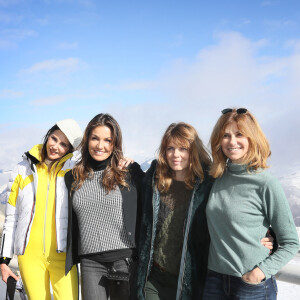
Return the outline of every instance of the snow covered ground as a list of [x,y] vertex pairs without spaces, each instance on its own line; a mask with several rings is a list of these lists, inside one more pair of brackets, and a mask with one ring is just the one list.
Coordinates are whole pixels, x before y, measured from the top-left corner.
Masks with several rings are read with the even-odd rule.
[[286,282],[278,281],[277,280],[278,290],[278,300],[299,300],[300,298],[300,285],[292,284]]
[[299,252],[293,260],[292,260],[280,271],[276,277],[277,277],[278,292],[278,300],[299,300],[300,298],[300,254]]

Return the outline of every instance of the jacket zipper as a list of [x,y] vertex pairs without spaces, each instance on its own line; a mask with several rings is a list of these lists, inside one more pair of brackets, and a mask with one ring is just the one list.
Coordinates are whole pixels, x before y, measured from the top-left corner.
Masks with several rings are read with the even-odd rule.
[[[155,201],[153,196],[155,195],[155,199],[157,197],[157,193],[155,191],[154,182],[153,184],[153,188],[152,205],[153,212],[152,223],[151,239],[150,250],[149,257],[149,261],[147,269],[145,284],[146,282],[149,275],[151,264],[152,266],[153,256],[152,257],[153,250],[153,246],[154,240],[153,236],[154,228],[154,213],[155,215],[154,209],[154,205]],[[144,286],[144,296],[145,294],[145,285]]]
[[46,201],[45,211],[44,226],[44,230],[43,241],[44,253],[46,252],[45,245],[45,238],[46,226],[47,216],[48,200],[50,186],[51,176],[51,175],[56,172],[55,171],[56,166],[54,165],[57,163],[54,163],[50,170],[48,178],[47,194]]
[[191,199],[189,208],[188,213],[185,231],[183,246],[181,258],[181,262],[180,266],[178,282],[177,285],[176,300],[179,300],[181,296],[183,282],[185,271],[186,253],[188,236],[190,228],[191,216],[193,205],[195,192],[199,185],[199,182],[197,182],[194,188]]
[[58,231],[57,232],[56,222],[57,224],[56,219],[56,210],[57,204],[56,206],[57,202],[56,204],[57,198],[56,194],[57,188],[57,177],[58,173],[55,178],[55,221],[54,219],[55,223],[55,227],[56,243],[56,252],[59,253],[63,251],[59,251],[59,247],[58,242],[57,233]]
[[[50,178],[48,178],[47,194],[46,201],[45,211],[44,222],[44,227],[43,242],[44,253],[46,252],[45,249],[45,234],[46,228],[47,212],[48,198],[50,183]],[[50,174],[49,175],[50,177]]]

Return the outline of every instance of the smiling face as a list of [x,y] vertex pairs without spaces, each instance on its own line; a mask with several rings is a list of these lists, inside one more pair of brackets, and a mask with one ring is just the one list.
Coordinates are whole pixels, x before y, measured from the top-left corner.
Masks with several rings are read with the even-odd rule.
[[230,159],[233,163],[239,164],[243,163],[245,155],[247,154],[249,147],[249,142],[248,138],[243,136],[239,130],[236,122],[232,122],[226,126],[223,138],[222,137],[221,146],[222,150],[225,156]]
[[94,160],[98,161],[102,161],[106,159],[112,154],[113,148],[113,142],[112,133],[109,127],[105,126],[96,126],[91,132],[89,137],[88,148],[89,153]]
[[181,145],[179,145],[171,140],[168,145],[166,151],[166,156],[169,167],[173,170],[174,178],[176,180],[180,181],[184,181],[186,173],[189,163],[189,150],[188,148]]
[[47,159],[54,161],[59,159],[65,155],[70,149],[70,144],[67,138],[64,133],[60,130],[55,130],[49,137],[47,141],[46,147],[47,155]]

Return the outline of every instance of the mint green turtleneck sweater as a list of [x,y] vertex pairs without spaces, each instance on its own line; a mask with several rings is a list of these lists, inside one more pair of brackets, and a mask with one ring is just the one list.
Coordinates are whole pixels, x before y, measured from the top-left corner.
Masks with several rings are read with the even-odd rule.
[[[263,170],[249,173],[246,169],[246,165],[241,165],[229,163],[227,168],[221,178],[216,179],[212,189],[206,210],[209,230],[211,241],[208,266],[209,269],[220,273],[240,277],[245,273],[257,267],[263,271],[267,279],[272,275],[274,275],[296,254],[299,248],[299,241],[295,226],[289,206],[283,190],[279,182],[267,172]],[[269,225],[271,225],[276,235],[280,247],[273,255],[269,255],[269,250],[262,245],[259,241],[266,235]]]

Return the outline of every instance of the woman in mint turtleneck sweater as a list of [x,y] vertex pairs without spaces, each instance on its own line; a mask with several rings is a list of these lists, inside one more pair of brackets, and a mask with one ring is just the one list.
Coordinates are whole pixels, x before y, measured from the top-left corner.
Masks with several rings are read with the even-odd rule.
[[[242,108],[238,109],[225,109],[214,128],[211,138],[211,145],[213,162],[210,174],[216,179],[211,192],[206,211],[211,242],[209,251],[208,274],[204,291],[204,299],[210,300],[219,299],[276,299],[277,288],[274,276],[297,252],[299,248],[299,242],[298,237],[290,209],[282,188],[277,180],[264,170],[267,168],[266,162],[271,152],[266,138],[254,116],[247,109]],[[275,233],[280,247],[274,254],[270,255],[268,250],[261,245],[260,241],[270,224]]]

